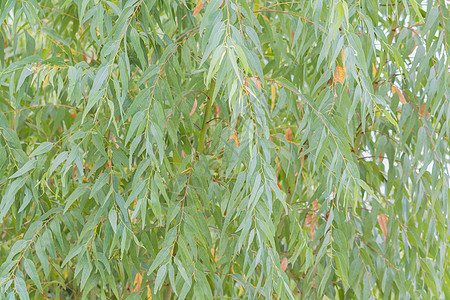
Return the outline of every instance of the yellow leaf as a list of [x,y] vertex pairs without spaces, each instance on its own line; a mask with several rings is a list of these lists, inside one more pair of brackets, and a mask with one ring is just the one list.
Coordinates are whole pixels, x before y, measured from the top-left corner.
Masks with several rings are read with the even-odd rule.
[[254,3],[253,10],[255,11],[259,10],[260,6],[260,2],[259,0],[255,0]]
[[379,224],[383,234],[386,240],[387,234],[387,226],[388,216],[382,213],[380,213],[378,217],[378,224]]
[[239,139],[238,139],[236,131],[235,130],[231,136],[230,136],[229,140],[232,139],[234,139],[236,146],[237,147],[239,147],[240,143]]
[[152,295],[151,290],[149,286],[147,286],[147,300],[152,300]]
[[238,296],[241,296],[244,292],[243,286],[239,284],[239,287]]
[[213,248],[211,248],[211,253],[214,258],[214,261],[217,262],[218,260],[218,256],[219,255],[215,254],[215,249]]
[[346,66],[342,67],[338,65],[337,65],[335,73],[335,77],[336,81],[341,82],[339,83],[343,84],[345,77],[345,71],[346,73],[345,67]]
[[194,16],[198,15],[201,10],[203,7],[203,0],[198,0],[196,5],[193,11],[193,16]]
[[141,286],[142,279],[142,275],[139,273],[137,273],[135,277],[134,284],[135,287],[133,288],[132,292],[135,292],[140,290]]
[[47,85],[49,81],[50,77],[49,75],[51,74],[47,74],[44,81],[43,85],[44,89]]

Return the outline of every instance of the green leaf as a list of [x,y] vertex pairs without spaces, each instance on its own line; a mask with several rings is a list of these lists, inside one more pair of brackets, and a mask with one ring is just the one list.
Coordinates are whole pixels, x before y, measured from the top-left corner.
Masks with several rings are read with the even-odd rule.
[[59,165],[66,160],[68,156],[68,152],[66,151],[64,151],[57,155],[52,161],[48,175],[50,177]]
[[46,153],[52,149],[53,145],[53,143],[49,142],[45,142],[41,144],[30,154],[30,157],[37,156]]
[[170,256],[170,248],[168,247],[164,248],[162,248],[158,253],[151,265],[149,269],[147,274],[149,275],[157,268]]
[[15,6],[16,2],[15,0],[7,0],[3,6],[3,2],[2,4],[3,8],[2,7],[2,11],[0,15],[0,23],[1,25],[9,13],[13,8]]
[[450,290],[445,270],[449,252],[447,222],[449,190],[448,178],[450,118],[448,56],[448,8],[444,1],[322,1],[196,1],[118,1],[80,0],[76,3],[0,0],[0,240],[0,298],[41,298],[45,296],[110,299],[141,298],[212,299],[371,298],[448,298]]
[[28,294],[26,284],[23,278],[19,276],[16,276],[14,280],[14,287],[19,296],[20,299],[23,300],[27,299],[28,300],[30,299]]
[[109,213],[108,218],[114,232],[115,234],[117,231],[117,214],[115,210],[116,209],[111,209]]
[[0,203],[0,220],[4,221],[3,220],[3,219],[9,211],[9,210],[13,203],[14,202],[16,193],[20,190],[25,183],[27,179],[28,178],[18,178],[9,185],[8,186]]
[[100,175],[97,180],[94,184],[92,188],[90,193],[89,198],[91,198],[98,192],[102,189],[102,187],[106,185],[110,179],[110,174],[105,172]]
[[42,288],[38,273],[33,262],[33,261],[30,260],[26,258],[24,260],[24,267],[26,272],[30,277],[37,287],[41,292],[43,291]]
[[65,206],[64,211],[67,211],[72,204],[78,199],[85,194],[88,190],[87,185],[85,184],[78,186],[65,201],[66,205]]
[[164,266],[160,267],[157,273],[156,279],[155,282],[155,291],[158,291],[161,286],[162,282],[163,283],[166,273],[167,269],[167,265],[162,265]]
[[22,166],[19,170],[9,177],[10,179],[19,177],[25,174],[31,170],[34,169],[37,163],[37,161],[35,160],[30,160]]

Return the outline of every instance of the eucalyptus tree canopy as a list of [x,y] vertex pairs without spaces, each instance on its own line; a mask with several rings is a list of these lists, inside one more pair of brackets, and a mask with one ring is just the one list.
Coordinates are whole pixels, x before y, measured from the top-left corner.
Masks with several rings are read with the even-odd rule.
[[111,1],[89,0],[0,0],[0,298],[127,299],[277,298],[282,299],[413,299],[450,298],[449,197],[450,123],[448,49],[450,20],[448,0],[347,0],[281,1],[239,0],[127,0]]

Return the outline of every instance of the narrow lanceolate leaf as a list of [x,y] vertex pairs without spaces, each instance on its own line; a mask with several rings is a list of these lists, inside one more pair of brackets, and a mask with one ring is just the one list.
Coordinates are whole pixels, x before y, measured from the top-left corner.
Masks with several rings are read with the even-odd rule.
[[40,291],[42,292],[42,288],[38,273],[34,264],[30,259],[25,258],[24,261],[24,267],[26,272],[30,277]]
[[393,85],[392,86],[392,93],[397,94],[401,103],[404,104],[408,103],[407,102],[405,99],[404,95],[403,94],[400,89]]
[[191,111],[189,115],[192,116],[194,113],[197,107],[197,98],[196,100],[195,98],[194,103],[192,107]]
[[117,228],[117,214],[115,210],[113,208],[109,213],[108,218],[112,228],[116,234]]
[[387,228],[388,216],[382,213],[380,213],[378,217],[378,223],[380,227],[385,238],[386,240],[387,236]]
[[41,144],[30,154],[30,157],[37,156],[46,153],[51,150],[52,146],[53,148],[53,143],[49,142],[45,142]]
[[170,1],[142,0],[112,1],[80,0],[74,5],[64,1],[51,2],[0,0],[0,251],[0,296],[6,299],[38,299],[58,296],[65,299],[273,299],[367,299],[450,298],[450,280],[445,270],[450,258],[448,213],[450,148],[448,1],[376,1],[313,0],[307,1],[215,0]]
[[50,166],[50,170],[49,171],[48,176],[51,176],[58,166],[67,159],[68,155],[68,153],[69,152],[65,151],[56,156],[52,161]]
[[21,300],[28,300],[30,299],[28,293],[26,284],[23,278],[18,276],[16,276],[14,280],[14,287]]
[[25,174],[31,170],[36,166],[37,162],[36,160],[30,160],[22,166],[19,170],[9,177],[10,179],[19,177]]
[[84,184],[85,185],[81,185],[76,188],[65,201],[66,204],[64,210],[67,211],[70,206],[78,199],[88,191],[88,189],[86,185]]
[[3,220],[4,216],[6,216],[9,212],[9,210],[13,204],[15,199],[16,194],[22,187],[25,183],[27,179],[23,177],[15,179],[12,183],[8,185],[0,203],[0,220],[4,221]]
[[198,0],[196,5],[193,11],[193,16],[194,16],[198,15],[201,10],[203,7],[203,0]]

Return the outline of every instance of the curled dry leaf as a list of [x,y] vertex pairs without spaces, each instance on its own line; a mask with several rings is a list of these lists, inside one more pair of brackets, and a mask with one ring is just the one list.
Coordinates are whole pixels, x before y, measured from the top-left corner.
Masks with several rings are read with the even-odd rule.
[[407,102],[404,97],[404,96],[401,91],[400,89],[393,85],[392,84],[392,88],[391,89],[393,94],[397,93],[399,95],[399,99],[402,104],[406,104]]
[[193,106],[191,110],[190,115],[191,117],[193,115],[197,107],[197,99],[195,99],[194,102]]
[[198,0],[196,5],[193,11],[193,16],[194,16],[198,15],[201,10],[203,7],[203,0]]
[[281,269],[283,272],[286,271],[288,265],[288,261],[286,257],[285,256],[281,263]]
[[388,216],[382,213],[380,213],[378,217],[378,224],[379,224],[383,234],[386,240],[387,236],[387,226]]
[[288,127],[285,131],[285,137],[287,141],[291,142],[292,140],[292,138],[293,134],[291,129],[289,128]]

